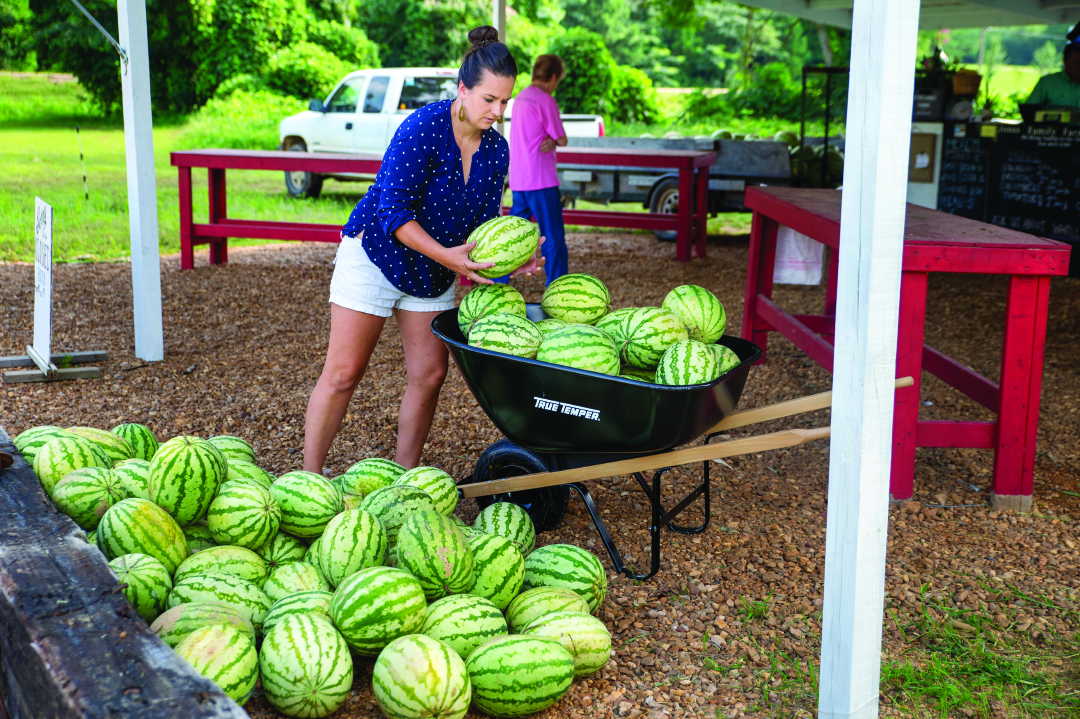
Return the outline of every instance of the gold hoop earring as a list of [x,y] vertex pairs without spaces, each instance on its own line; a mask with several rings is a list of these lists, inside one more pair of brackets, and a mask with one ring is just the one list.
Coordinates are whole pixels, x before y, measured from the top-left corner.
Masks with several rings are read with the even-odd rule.
[[466,116],[464,108],[464,104],[463,100],[459,100],[460,102],[458,114],[458,119],[463,122],[466,120]]
[[501,115],[497,117],[497,120],[498,124],[502,125],[504,119],[502,115]]

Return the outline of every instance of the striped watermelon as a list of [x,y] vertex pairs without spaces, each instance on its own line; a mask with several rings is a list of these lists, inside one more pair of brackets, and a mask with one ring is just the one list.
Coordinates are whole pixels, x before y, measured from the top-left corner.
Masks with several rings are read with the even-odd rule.
[[475,537],[485,535],[488,533],[474,527],[468,526],[467,525],[460,528],[467,540],[471,542]]
[[656,370],[655,380],[657,384],[673,386],[693,385],[711,382],[719,377],[719,366],[716,356],[708,345],[694,340],[679,341],[665,351]]
[[268,489],[273,483],[274,477],[269,473],[255,464],[251,462],[235,459],[228,459],[227,480],[245,479],[252,480],[262,485]]
[[374,515],[362,510],[347,510],[332,519],[318,542],[317,561],[322,572],[332,585],[338,586],[348,577],[358,571],[383,564],[386,557],[388,539],[380,521]]
[[318,474],[302,471],[293,471],[280,476],[271,486],[270,493],[281,509],[280,530],[296,537],[310,539],[320,535],[330,520],[344,508],[341,492],[326,478]]
[[596,322],[594,326],[609,335],[615,342],[617,347],[621,348],[625,343],[626,339],[623,324],[625,317],[640,308],[631,308],[618,309],[611,311]]
[[696,340],[709,344],[714,343],[722,336],[726,327],[726,314],[723,306],[713,293],[702,287],[694,285],[682,285],[671,290],[664,299],[662,306],[676,315],[688,331],[689,339]]
[[628,379],[651,384],[655,382],[655,371],[638,368],[625,365],[620,369],[620,378]]
[[388,548],[386,558],[384,565],[390,567],[397,567],[398,563],[398,549],[396,545]]
[[256,463],[256,458],[254,450],[248,442],[238,437],[227,435],[218,435],[207,440],[218,449],[230,463],[233,459],[252,463]]
[[562,611],[549,613],[536,619],[527,626],[521,634],[528,636],[545,637],[559,642],[574,658],[574,678],[584,677],[596,672],[606,664],[611,655],[611,635],[604,623],[599,619],[585,612],[571,611]]
[[567,323],[562,320],[554,318],[547,318],[535,323],[535,326],[541,333],[545,337],[555,330],[567,325]]
[[303,560],[306,553],[306,547],[297,539],[280,532],[255,552],[263,558],[271,571],[276,568],[288,563]]
[[470,346],[482,349],[531,359],[535,357],[545,337],[528,318],[516,315],[504,314],[496,314],[477,320],[471,329],[468,338]]
[[719,375],[722,375],[738,366],[742,362],[737,354],[730,348],[726,346],[718,344],[707,345],[717,359],[719,370]]
[[293,562],[273,570],[263,586],[263,590],[269,599],[274,602],[298,592],[315,591],[329,591],[333,589],[316,566],[305,562]]
[[505,610],[521,589],[524,577],[524,558],[516,546],[509,540],[496,534],[476,533],[473,537],[468,537],[469,545],[474,557],[474,580],[466,590],[468,594],[484,598],[490,601],[501,611]]
[[257,632],[261,631],[262,623],[272,603],[265,593],[254,583],[234,576],[219,574],[190,574],[175,582],[167,602],[170,608],[189,602],[216,602],[228,605],[238,611],[251,622]]
[[550,639],[512,635],[494,639],[475,650],[467,659],[466,666],[471,681],[475,706],[485,713],[499,717],[517,717],[542,711],[559,701],[571,685],[574,675],[573,657],[562,645]]
[[550,613],[564,611],[589,612],[588,602],[574,591],[552,586],[542,586],[522,592],[512,601],[506,611],[506,616],[512,633],[520,633],[535,620]]
[[526,558],[535,546],[535,527],[528,513],[519,505],[508,502],[498,502],[490,505],[481,511],[474,522],[474,528],[488,534],[495,534],[510,540]]
[[590,612],[596,611],[606,597],[607,577],[602,565],[595,555],[574,545],[562,544],[543,546],[526,557],[524,587],[528,589],[545,586],[550,587],[559,587],[576,592],[588,602]]
[[167,569],[161,562],[146,554],[128,554],[116,558],[109,562],[109,566],[117,576],[123,592],[138,614],[148,623],[152,622],[164,611],[168,596],[172,589],[172,580]]
[[526,304],[518,289],[506,284],[477,285],[462,299],[458,312],[458,327],[467,339],[474,323],[485,316],[502,313],[526,317]]
[[422,634],[399,637],[387,646],[380,654],[374,665],[372,682],[375,699],[386,719],[418,719],[423,716],[441,719],[462,719],[468,711],[472,695],[469,675],[459,654],[445,643]]
[[476,271],[481,277],[491,279],[501,277],[518,269],[532,258],[539,246],[539,231],[538,226],[521,217],[509,215],[496,217],[485,222],[471,232],[466,242],[475,244],[468,254],[470,260],[477,263],[494,263],[494,266]]
[[151,501],[165,509],[182,527],[201,519],[205,516],[226,475],[226,467],[219,461],[220,453],[207,441],[196,437],[180,436],[169,440],[160,446],[150,463],[149,493]]
[[96,531],[92,531],[85,534],[86,542],[91,545],[100,552],[100,548],[98,550],[97,535]]
[[106,453],[94,443],[82,437],[73,435],[53,439],[36,449],[33,468],[46,493],[51,497],[55,486],[72,471],[86,467],[112,468],[112,462]]
[[450,594],[463,593],[473,582],[474,559],[467,540],[455,524],[437,512],[428,511],[414,514],[405,521],[398,536],[398,566],[414,575],[419,581],[429,602]]
[[149,500],[149,462],[141,459],[130,459],[115,464],[113,470],[117,476],[127,496]]
[[207,517],[208,527],[217,543],[235,545],[255,550],[259,548],[277,534],[282,516],[281,509],[266,488],[252,480],[236,480],[224,484],[211,504]]
[[246,703],[259,679],[259,663],[254,641],[244,632],[230,626],[214,625],[194,630],[174,648],[175,652],[189,663],[199,674],[212,681],[229,697],[240,704]]
[[597,278],[591,275],[579,273],[571,273],[558,278],[548,285],[543,295],[541,305],[546,315],[571,323],[594,324],[609,312],[610,294],[605,285]]
[[73,437],[74,435],[59,427],[50,425],[43,425],[30,428],[15,437],[13,441],[16,448],[30,466],[33,467],[34,458],[38,449],[51,440],[62,437]]
[[84,467],[68,474],[54,487],[52,497],[59,511],[68,516],[81,528],[85,530],[95,529],[108,509],[127,496],[119,477],[113,470],[99,467]]
[[353,683],[353,661],[345,641],[329,622],[317,616],[292,615],[284,617],[266,634],[261,648],[260,665],[263,689],[268,702],[286,716],[312,719],[332,713],[346,701]]
[[130,444],[122,437],[107,431],[90,427],[73,426],[66,429],[71,433],[89,440],[93,442],[101,448],[113,463],[135,458],[134,451]]
[[124,439],[129,445],[133,452],[133,458],[149,462],[158,449],[159,444],[153,432],[147,427],[141,424],[133,423],[125,423],[113,427],[110,432]]
[[435,510],[435,504],[431,497],[421,489],[410,486],[394,485],[377,490],[364,498],[359,508],[372,514],[380,520],[387,534],[388,547],[396,546],[399,531],[406,519],[413,514],[426,510]]
[[452,515],[458,503],[458,489],[453,479],[446,471],[433,467],[417,467],[404,473],[393,484],[400,486],[414,486],[426,492],[434,502],[436,511],[446,516]]
[[500,609],[490,601],[481,597],[464,594],[446,596],[428,605],[426,619],[419,633],[443,642],[455,651],[463,659],[467,658],[471,652],[494,637],[502,636],[508,633],[507,623]]
[[404,570],[386,567],[374,567],[359,571],[346,579],[336,589],[330,608],[330,614],[334,624],[354,652],[366,656],[376,656],[388,644],[398,637],[417,632],[423,624],[426,613],[426,602],[423,590],[418,580]]
[[174,580],[178,581],[191,574],[220,574],[238,577],[259,586],[263,584],[269,575],[269,571],[264,560],[255,552],[239,546],[213,546],[188,557],[175,569]]
[[181,529],[170,515],[152,502],[136,498],[129,498],[120,501],[107,510],[97,528],[98,546],[108,559],[134,553],[148,554],[162,563],[171,575],[189,554],[186,539]]
[[634,367],[650,370],[655,368],[666,350],[675,343],[687,339],[687,332],[677,316],[668,310],[654,307],[637,308],[624,317],[622,330],[623,342],[621,346],[621,356],[624,362]]
[[270,632],[274,625],[286,617],[295,615],[318,616],[330,622],[329,608],[333,595],[330,591],[311,590],[291,594],[273,603],[263,622],[263,628],[264,634]]
[[540,361],[608,375],[618,375],[620,366],[619,355],[614,342],[607,334],[591,326],[580,324],[574,324],[551,332],[545,337],[535,358]]
[[363,498],[377,489],[391,485],[400,475],[405,473],[406,469],[395,462],[379,458],[368,458],[353,465],[342,475],[332,481],[343,493],[346,509],[356,509]]
[[193,602],[178,605],[164,612],[149,627],[167,646],[174,647],[192,632],[203,627],[218,625],[231,626],[246,634],[255,641],[255,630],[249,619],[234,607],[216,602]]
[[209,528],[204,522],[198,522],[182,529],[188,544],[189,554],[194,554],[217,545]]

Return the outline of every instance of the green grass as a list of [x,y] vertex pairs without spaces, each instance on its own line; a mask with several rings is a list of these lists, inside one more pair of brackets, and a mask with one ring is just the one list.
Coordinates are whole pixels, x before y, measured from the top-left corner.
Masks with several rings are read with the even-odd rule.
[[121,124],[122,118],[101,118],[86,92],[77,82],[58,82],[56,78],[43,74],[27,77],[16,77],[9,73],[0,73],[0,127],[32,125],[37,126],[62,124],[66,125],[85,124],[96,126]]
[[605,127],[607,134],[615,136],[639,136],[646,133],[659,137],[670,131],[678,132],[685,137],[692,137],[696,135],[710,135],[714,130],[725,129],[733,133],[756,134],[762,137],[772,137],[780,130],[799,132],[799,121],[797,117],[788,119],[772,118],[720,118],[711,122],[688,122],[682,119],[684,104],[692,95],[668,91],[657,93],[664,116],[660,121],[653,123],[622,123],[606,120]]
[[[1037,68],[1030,66],[1006,66],[998,67],[988,82],[984,75],[980,89],[980,93],[985,93],[988,84],[990,94],[1005,98],[1017,93],[1025,97],[1030,93],[1042,75]],[[966,64],[962,66],[981,72],[979,66],[975,64]]]

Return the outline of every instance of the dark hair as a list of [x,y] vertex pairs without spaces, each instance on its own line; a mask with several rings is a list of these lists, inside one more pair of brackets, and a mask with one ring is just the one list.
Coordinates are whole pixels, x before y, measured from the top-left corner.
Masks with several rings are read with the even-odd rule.
[[552,54],[547,54],[538,56],[534,63],[532,71],[532,80],[547,81],[557,77],[562,78],[566,73],[564,64],[562,60],[558,55]]
[[480,82],[484,70],[501,77],[516,78],[518,71],[516,63],[505,44],[498,41],[498,32],[494,27],[486,25],[471,30],[468,35],[471,46],[465,53],[459,71],[458,80],[468,88],[472,88]]
[[1063,59],[1068,60],[1071,55],[1076,52],[1080,51],[1080,42],[1073,41],[1066,45],[1063,52]]

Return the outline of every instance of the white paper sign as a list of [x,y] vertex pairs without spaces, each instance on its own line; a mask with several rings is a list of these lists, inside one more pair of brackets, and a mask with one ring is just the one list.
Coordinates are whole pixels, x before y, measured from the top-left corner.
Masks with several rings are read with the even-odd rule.
[[34,314],[34,332],[33,347],[46,362],[51,358],[51,303],[52,279],[52,242],[53,208],[38,196],[35,205],[35,291]]

